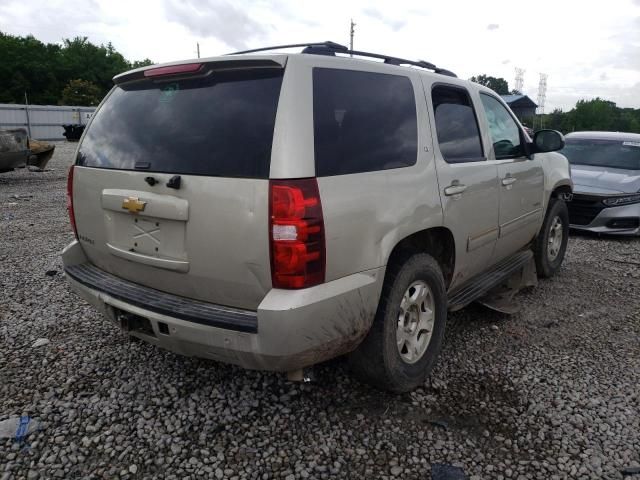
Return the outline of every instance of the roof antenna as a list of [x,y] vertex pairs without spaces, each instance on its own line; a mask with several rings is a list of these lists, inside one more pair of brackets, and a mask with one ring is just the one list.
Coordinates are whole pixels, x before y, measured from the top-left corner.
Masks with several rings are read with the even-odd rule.
[[[355,31],[355,27],[356,25],[353,20],[354,19],[351,19],[350,24],[350,50],[353,51],[353,43]],[[353,54],[350,54],[351,57],[353,57]]]

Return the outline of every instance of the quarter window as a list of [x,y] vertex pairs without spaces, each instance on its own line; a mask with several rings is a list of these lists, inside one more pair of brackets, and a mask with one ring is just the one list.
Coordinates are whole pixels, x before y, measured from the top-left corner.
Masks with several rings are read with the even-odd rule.
[[480,96],[487,119],[496,159],[512,158],[522,156],[522,148],[520,130],[514,119],[503,105],[495,97],[485,94],[481,94]]
[[467,91],[461,88],[440,85],[434,87],[432,91],[432,97],[438,142],[442,156],[449,163],[459,163],[485,160],[478,126],[473,106]]
[[313,107],[316,174],[320,176],[339,175],[404,167],[415,165],[417,158],[417,118],[414,92],[410,79],[404,76],[335,69],[313,68]]

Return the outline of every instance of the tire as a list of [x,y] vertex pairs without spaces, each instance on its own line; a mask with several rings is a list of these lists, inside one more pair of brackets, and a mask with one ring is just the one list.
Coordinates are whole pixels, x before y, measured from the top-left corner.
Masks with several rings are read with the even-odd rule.
[[423,384],[436,362],[444,338],[447,310],[447,300],[444,279],[439,265],[429,254],[415,254],[401,262],[389,264],[376,315],[370,331],[357,349],[350,356],[350,366],[356,377],[363,381],[381,389],[399,393],[409,391]]
[[534,244],[533,249],[538,277],[543,278],[549,278],[556,274],[560,267],[563,261],[567,247],[569,232],[569,218],[568,209],[564,201],[558,198],[551,198],[543,224]]

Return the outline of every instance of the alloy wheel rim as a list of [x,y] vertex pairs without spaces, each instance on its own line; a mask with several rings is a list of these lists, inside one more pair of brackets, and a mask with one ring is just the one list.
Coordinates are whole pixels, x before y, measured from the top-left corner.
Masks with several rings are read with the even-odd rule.
[[547,256],[550,261],[554,261],[558,256],[562,244],[563,238],[563,232],[562,223],[559,216],[555,216],[552,222],[549,233],[548,240]]
[[396,337],[397,346],[400,357],[405,363],[413,364],[420,360],[426,351],[432,336],[434,325],[434,299],[430,288],[424,281],[420,280],[411,284],[405,292],[402,298],[399,310]]

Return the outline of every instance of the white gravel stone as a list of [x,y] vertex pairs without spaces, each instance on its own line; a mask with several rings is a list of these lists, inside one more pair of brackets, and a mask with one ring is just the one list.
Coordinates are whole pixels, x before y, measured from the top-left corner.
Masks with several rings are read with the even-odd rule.
[[50,340],[46,338],[39,338],[32,344],[32,348],[36,348],[44,346],[49,344],[50,342]]

